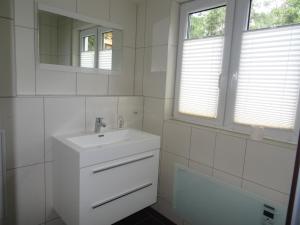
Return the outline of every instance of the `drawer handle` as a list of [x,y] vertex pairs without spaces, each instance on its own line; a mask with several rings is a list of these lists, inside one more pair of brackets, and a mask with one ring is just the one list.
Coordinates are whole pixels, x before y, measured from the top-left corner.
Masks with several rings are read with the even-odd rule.
[[96,204],[92,206],[92,209],[96,209],[104,205],[114,201],[121,198],[129,195],[136,192],[146,188],[152,186],[153,183],[148,183],[144,185],[142,185],[131,190],[119,195],[106,200],[100,203]]
[[145,156],[140,158],[133,159],[125,162],[123,162],[113,165],[108,166],[103,168],[97,169],[93,171],[94,174],[102,172],[108,170],[118,167],[122,166],[136,162],[144,160],[150,158],[154,157],[153,153],[152,155]]

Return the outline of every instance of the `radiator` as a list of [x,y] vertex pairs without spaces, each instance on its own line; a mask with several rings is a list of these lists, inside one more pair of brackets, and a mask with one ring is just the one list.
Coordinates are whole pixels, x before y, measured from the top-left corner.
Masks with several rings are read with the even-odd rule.
[[286,211],[287,211],[286,207],[274,203],[261,198],[240,188],[223,183],[212,177],[201,175],[194,171],[176,164],[175,169],[173,195],[173,206],[175,211],[184,219],[193,225],[285,225]]

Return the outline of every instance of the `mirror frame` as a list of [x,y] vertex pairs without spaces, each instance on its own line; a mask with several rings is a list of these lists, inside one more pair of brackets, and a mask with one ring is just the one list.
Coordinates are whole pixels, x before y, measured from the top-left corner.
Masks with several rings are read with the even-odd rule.
[[51,13],[67,17],[85,22],[105,27],[113,29],[117,29],[123,31],[125,29],[120,25],[109,21],[101,20],[93,18],[77,13],[54,7],[38,2],[36,4],[37,6],[35,11],[36,23],[37,30],[35,32],[35,38],[36,60],[36,71],[43,70],[48,70],[64,72],[90,73],[96,74],[98,73],[100,74],[107,73],[110,75],[115,74],[111,71],[95,68],[87,68],[76,66],[50,64],[40,63],[39,38],[39,27],[38,14],[39,10],[45,11]]

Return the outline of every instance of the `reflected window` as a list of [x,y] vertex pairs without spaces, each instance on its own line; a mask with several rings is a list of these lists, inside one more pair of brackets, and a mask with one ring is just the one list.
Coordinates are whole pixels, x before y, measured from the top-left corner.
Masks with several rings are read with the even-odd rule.
[[99,52],[99,63],[98,68],[101,69],[107,70],[111,70],[112,66],[112,46],[113,36],[113,32],[111,31],[102,32],[100,31],[102,35],[101,36],[101,48]]
[[81,37],[81,45],[80,62],[80,66],[82,67],[91,68],[95,68],[96,64],[95,66],[96,58],[95,60],[96,54],[95,55],[97,43],[96,39],[97,33],[97,29],[86,29],[88,30],[81,31],[80,35]]

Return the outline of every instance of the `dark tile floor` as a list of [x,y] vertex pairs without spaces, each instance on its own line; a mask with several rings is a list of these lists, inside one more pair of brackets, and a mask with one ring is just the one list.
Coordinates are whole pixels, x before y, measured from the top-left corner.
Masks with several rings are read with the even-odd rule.
[[175,225],[175,224],[157,212],[151,208],[150,207],[145,209],[144,209],[112,225]]

